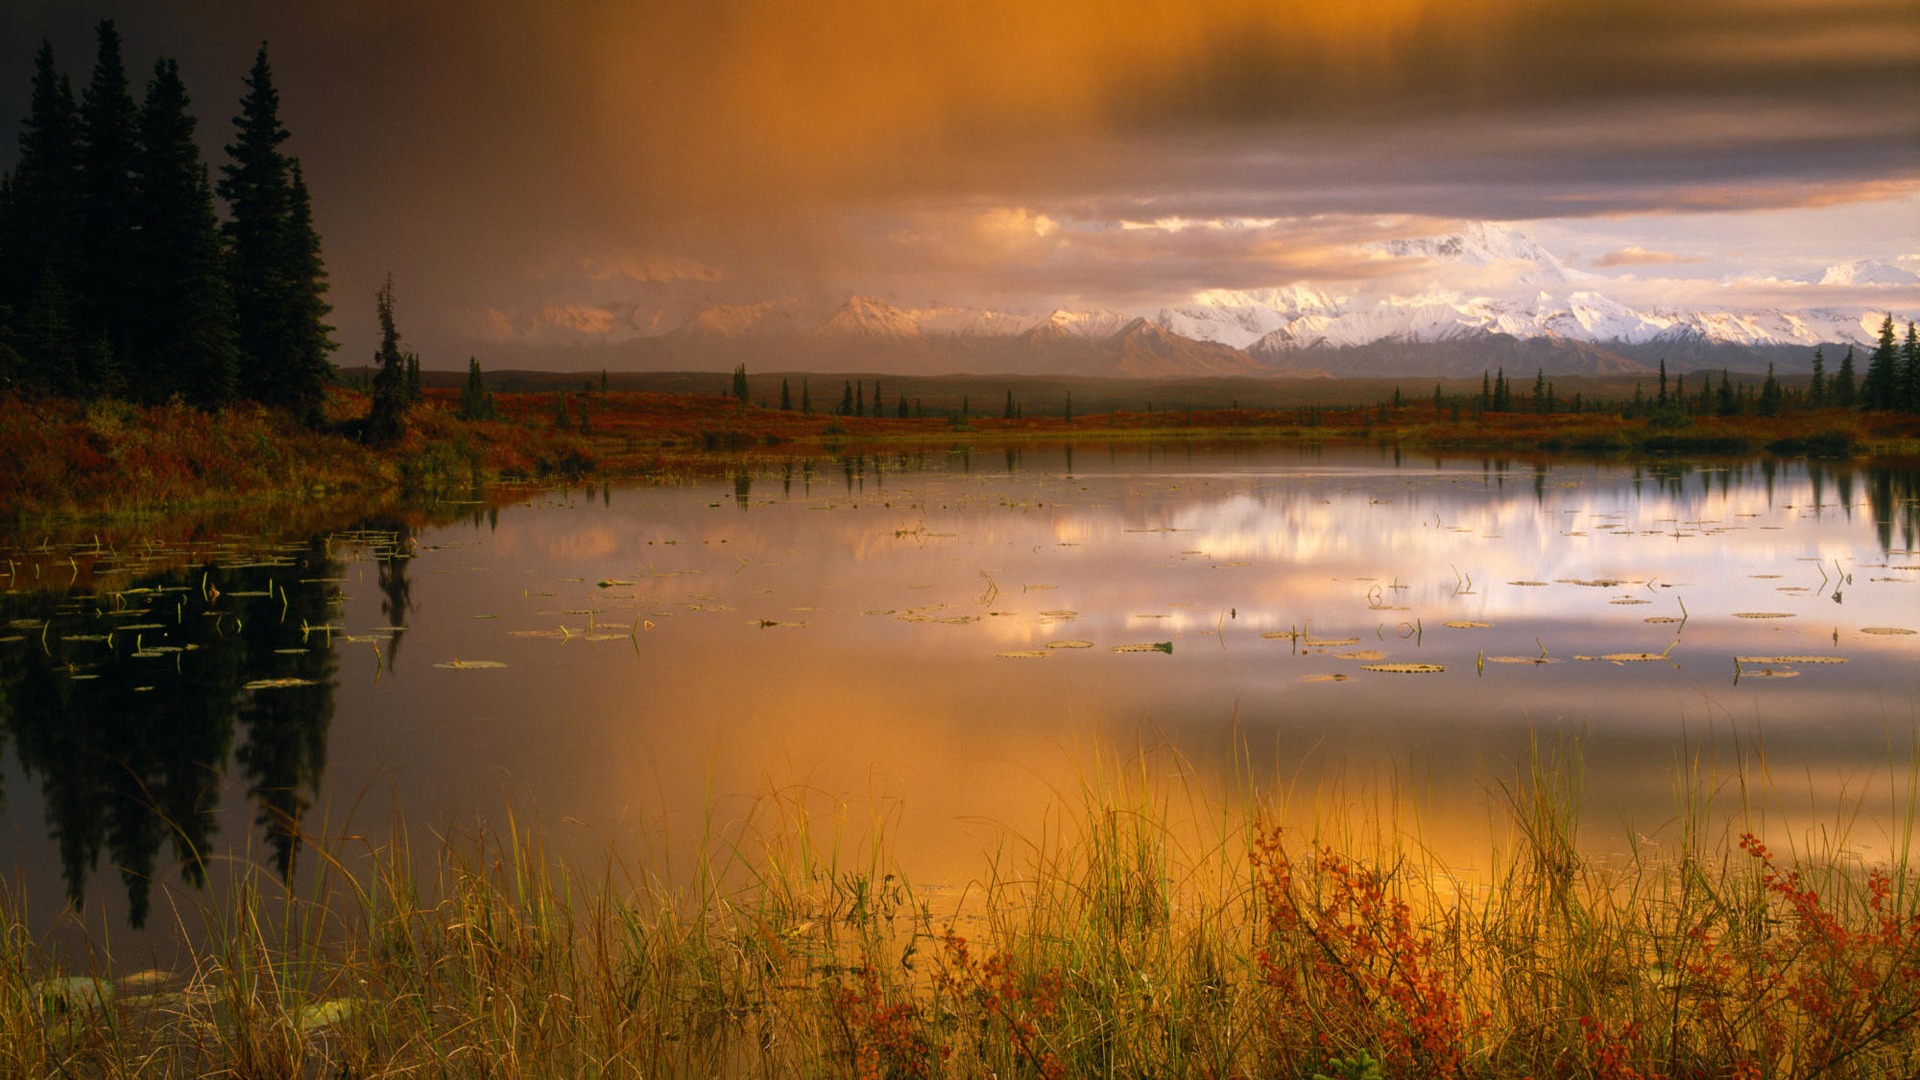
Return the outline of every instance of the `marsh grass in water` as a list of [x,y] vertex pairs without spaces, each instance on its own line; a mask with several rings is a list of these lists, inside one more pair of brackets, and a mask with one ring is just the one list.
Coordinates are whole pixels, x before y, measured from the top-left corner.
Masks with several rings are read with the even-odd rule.
[[266,868],[241,865],[225,900],[178,917],[199,926],[187,970],[112,978],[50,962],[9,896],[0,943],[0,1074],[26,1076],[1114,1076],[1734,1078],[1912,1076],[1920,1065],[1920,882],[1911,863],[1915,762],[1879,864],[1850,855],[1846,810],[1823,846],[1791,849],[1761,835],[1763,762],[1716,784],[1695,766],[1677,785],[1673,835],[1608,861],[1577,848],[1580,760],[1541,754],[1488,801],[1494,844],[1487,867],[1467,875],[1438,865],[1397,811],[1357,814],[1347,791],[1226,801],[1199,794],[1182,763],[1149,753],[1086,778],[1033,837],[1007,836],[964,889],[915,888],[897,867],[881,819],[856,843],[842,807],[824,815],[790,792],[763,799],[750,826],[675,853],[675,873],[637,870],[610,856],[598,870],[567,866],[523,823],[441,836],[423,864],[397,822],[384,842],[313,840],[302,886],[290,891]]

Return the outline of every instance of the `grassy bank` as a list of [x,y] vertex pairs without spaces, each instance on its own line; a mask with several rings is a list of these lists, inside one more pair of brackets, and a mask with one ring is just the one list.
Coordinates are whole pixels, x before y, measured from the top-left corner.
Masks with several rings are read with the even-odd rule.
[[[307,881],[291,897],[266,873],[244,873],[227,906],[202,912],[204,942],[188,971],[111,980],[51,965],[10,911],[0,940],[0,1074],[138,1076],[1106,1076],[1724,1078],[1913,1076],[1920,1067],[1920,880],[1908,861],[1862,866],[1838,836],[1825,849],[1786,851],[1689,799],[1676,839],[1603,864],[1574,848],[1578,766],[1536,769],[1491,803],[1494,854],[1471,878],[1434,865],[1405,830],[1281,821],[1273,807],[1220,808],[1144,763],[1062,805],[1058,836],[1011,842],[958,895],[918,891],[899,873],[885,839],[852,847],[800,807],[772,805],[767,829],[709,841],[694,866],[670,880],[624,869],[573,870],[523,828],[445,838],[422,872],[400,829],[382,846],[355,838],[309,851]],[[1910,820],[1889,838],[1892,851],[1911,850]]]
[[326,506],[384,506],[452,496],[466,498],[491,485],[587,478],[667,480],[802,458],[897,447],[1080,441],[1209,440],[1384,443],[1423,450],[1658,455],[1920,456],[1920,419],[1837,410],[1804,410],[1773,417],[1629,419],[1607,414],[1460,413],[1421,403],[1394,408],[1267,410],[1228,408],[1035,417],[842,417],[766,408],[711,394],[562,392],[497,394],[498,419],[469,422],[456,418],[457,393],[432,389],[406,414],[404,436],[392,446],[373,450],[353,436],[368,400],[356,391],[334,390],[327,401],[327,423],[316,432],[260,407],[238,406],[213,415],[184,407],[0,399],[0,457],[15,466],[0,474],[0,513],[20,523],[79,517],[101,520],[201,509],[315,512]]

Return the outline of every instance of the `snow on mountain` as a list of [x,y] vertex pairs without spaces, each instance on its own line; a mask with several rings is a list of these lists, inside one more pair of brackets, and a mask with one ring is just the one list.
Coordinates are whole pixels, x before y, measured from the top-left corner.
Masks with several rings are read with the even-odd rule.
[[1057,309],[1023,331],[1023,336],[1036,340],[1099,341],[1114,337],[1132,321],[1127,316],[1105,311],[1076,312],[1065,309]]
[[1032,318],[981,309],[953,307],[934,307],[930,308],[916,308],[909,311],[920,331],[925,334],[971,337],[1011,336],[1022,332],[1034,324]]
[[[1386,256],[1434,263],[1430,287],[1371,299],[1336,298],[1309,286],[1256,290],[1214,290],[1198,293],[1185,305],[1160,310],[1153,318],[1158,325],[1186,337],[1229,345],[1271,358],[1286,350],[1358,347],[1380,342],[1443,343],[1500,335],[1521,339],[1544,337],[1619,347],[1678,342],[1756,348],[1873,341],[1882,314],[1838,309],[1722,311],[1648,310],[1626,304],[1602,292],[1608,278],[1572,268],[1517,228],[1475,222],[1449,235],[1383,242],[1370,248]],[[1920,276],[1888,263],[1864,261],[1827,268],[1817,279],[1824,285],[1911,284]],[[1446,287],[1450,268],[1502,270],[1475,282],[1484,292],[1461,292]]]
[[701,309],[674,332],[685,336],[726,339],[792,332],[795,327],[795,320],[789,306],[772,301],[750,304],[714,304]]
[[[829,313],[810,309],[793,300],[712,304],[694,311],[653,302],[557,305],[529,314],[494,313],[491,332],[511,339],[571,344],[655,341],[662,355],[730,359],[742,339],[781,338],[794,355],[853,358],[877,371],[1034,371],[1145,375],[1277,373],[1317,365],[1352,372],[1467,371],[1491,358],[1540,363],[1566,372],[1614,373],[1661,360],[1727,366],[1803,363],[1816,344],[1872,344],[1886,310],[1833,307],[1734,309],[1682,308],[1626,303],[1609,291],[1646,284],[1575,269],[1517,227],[1472,222],[1449,234],[1387,241],[1367,248],[1394,284],[1366,294],[1335,293],[1304,283],[1258,289],[1209,289],[1147,315],[1061,308],[1043,315],[934,304],[909,308],[869,295],[851,295]],[[1820,289],[1912,288],[1920,275],[1890,262],[1863,260],[1828,267],[1772,284],[1819,300]],[[1859,292],[1824,294],[1857,302]]]
[[873,339],[901,339],[920,337],[920,328],[913,314],[874,297],[855,295],[847,298],[814,332],[825,335]]
[[1411,258],[1429,260],[1451,268],[1487,268],[1510,264],[1522,272],[1519,280],[1524,284],[1547,282],[1571,282],[1591,279],[1595,276],[1572,268],[1540,246],[1523,230],[1490,222],[1471,222],[1457,232],[1439,236],[1391,240],[1367,246],[1369,250],[1395,258]]
[[1873,260],[1859,260],[1825,268],[1815,279],[1811,274],[1807,279],[1826,286],[1858,286],[1909,285],[1920,283],[1920,275],[1888,262]]

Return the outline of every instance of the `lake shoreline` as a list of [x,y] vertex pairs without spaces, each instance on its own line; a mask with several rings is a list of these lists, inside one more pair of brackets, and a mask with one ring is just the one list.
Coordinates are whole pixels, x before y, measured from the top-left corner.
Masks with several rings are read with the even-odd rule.
[[318,432],[256,405],[211,414],[182,406],[0,399],[0,446],[18,466],[0,484],[0,506],[15,531],[133,525],[185,514],[269,517],[330,507],[391,508],[451,498],[488,500],[488,491],[561,482],[668,482],[791,461],[933,447],[1201,441],[1387,445],[1420,452],[1597,457],[1721,457],[1920,458],[1920,417],[1836,409],[1798,410],[1774,417],[1624,417],[1609,413],[1464,412],[1423,402],[1395,407],[1268,410],[1225,408],[1028,417],[868,417],[765,408],[723,396],[626,391],[498,394],[496,420],[458,420],[456,393],[431,389],[408,412],[405,433],[393,446],[375,449],[353,437],[367,400],[358,392],[334,390]]

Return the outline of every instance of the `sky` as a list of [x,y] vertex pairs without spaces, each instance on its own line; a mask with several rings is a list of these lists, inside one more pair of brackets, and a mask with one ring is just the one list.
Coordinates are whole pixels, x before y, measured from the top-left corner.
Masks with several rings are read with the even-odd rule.
[[[11,0],[0,8],[0,119],[26,115],[32,53],[45,38],[78,90],[93,66],[93,23],[112,17],[141,83],[158,55],[179,59],[211,158],[218,162],[254,51],[267,42],[293,152],[302,158],[325,247],[341,364],[360,364],[374,349],[374,292],[392,274],[401,332],[429,368],[454,368],[562,325],[592,336],[610,310],[658,312],[662,327],[709,304],[773,301],[824,311],[854,292],[908,307],[959,306],[1041,315],[1057,307],[1145,312],[1209,291],[1309,284],[1346,295],[1483,286],[1445,279],[1446,268],[1378,257],[1376,241],[1444,233],[1476,219],[1515,224],[1574,267],[1605,275],[1609,296],[1717,306],[1846,303],[1920,310],[1920,289],[1815,290],[1793,279],[1828,265],[1870,258],[1920,272],[1920,9],[1909,0],[979,0],[379,0],[259,4],[182,0],[95,5],[69,0]],[[0,169],[18,155],[0,137]]]

